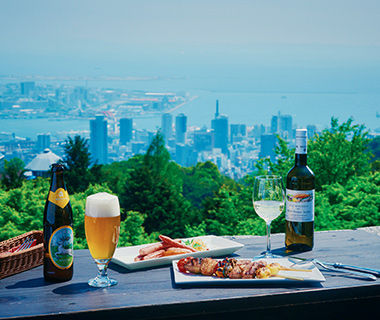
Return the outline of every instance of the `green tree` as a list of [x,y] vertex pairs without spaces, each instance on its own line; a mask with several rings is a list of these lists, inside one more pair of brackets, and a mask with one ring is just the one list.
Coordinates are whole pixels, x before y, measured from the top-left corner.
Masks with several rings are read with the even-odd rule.
[[368,150],[373,156],[370,161],[371,163],[371,168],[373,172],[380,171],[380,136],[377,136],[369,141],[368,146]]
[[156,242],[158,238],[159,233],[153,233],[149,235],[145,232],[144,224],[146,215],[134,211],[130,211],[126,213],[126,219],[121,222],[120,231],[120,236],[118,246],[123,246],[140,245],[140,244]]
[[372,157],[371,161],[375,160],[379,160],[380,158],[380,136],[376,136],[375,138],[371,139],[368,143],[368,147],[369,151],[373,154],[373,159]]
[[49,183],[47,179],[41,178],[37,178],[36,180],[24,181],[21,187],[0,193],[0,240],[8,239],[16,236],[28,231],[37,230],[42,230],[44,206],[49,188]]
[[[264,221],[254,212],[252,201],[252,192],[253,178],[248,176],[245,179],[245,185],[239,185],[237,190],[232,190],[227,186],[222,186],[218,191],[213,198],[208,199],[205,201],[204,214],[205,220],[198,226],[207,233],[218,235],[263,235],[266,231],[266,226]],[[195,227],[189,228],[193,235]]]
[[14,158],[10,160],[4,160],[4,170],[2,173],[1,181],[3,186],[8,190],[17,188],[21,187],[23,182],[25,179],[24,174],[26,170],[25,169],[25,164],[21,159],[17,158]]
[[289,143],[280,137],[281,136],[276,135],[277,139],[277,143],[275,148],[276,160],[275,162],[272,162],[270,158],[262,158],[258,160],[255,166],[259,170],[257,175],[261,175],[270,174],[282,176],[285,182],[288,171],[293,167],[294,163],[294,154],[295,150],[294,148],[290,149],[288,147]]
[[91,180],[91,176],[90,172],[89,167],[91,163],[91,159],[89,149],[87,145],[87,140],[76,135],[73,140],[70,136],[65,142],[64,149],[65,154],[63,158],[63,162],[67,168],[67,170],[65,173],[65,180],[69,194],[72,194],[76,192],[84,192],[87,188]]
[[364,131],[365,127],[362,125],[353,125],[353,119],[351,118],[346,122],[339,125],[337,118],[332,118],[331,123],[331,129],[323,131],[320,135],[316,135],[314,139],[308,144],[308,164],[316,176],[316,190],[320,191],[324,185],[331,185],[335,183],[345,184],[352,176],[359,176],[367,174],[371,171],[369,161],[371,157],[370,153],[366,152],[369,139],[367,137],[368,133]]
[[104,165],[100,168],[100,173],[97,175],[100,176],[99,181],[103,183],[107,183],[109,187],[115,195],[116,194],[121,195],[124,191],[125,186],[129,177],[129,173],[133,170],[134,166],[140,161],[135,160],[141,157],[141,155],[138,155],[132,158],[127,161],[114,162],[110,164]]
[[[372,156],[368,147],[368,141],[367,134],[363,125],[353,125],[353,119],[349,119],[345,122],[339,125],[337,118],[331,118],[331,129],[326,129],[319,135],[315,135],[314,138],[308,141],[308,165],[313,171],[316,176],[316,190],[320,191],[324,185],[330,185],[336,182],[342,184],[346,183],[351,176],[359,176],[367,174],[372,170],[369,163]],[[278,144],[275,150],[277,156],[276,162],[272,162],[269,158],[264,158],[259,160],[256,165],[259,171],[258,174],[272,174],[281,175],[285,179],[288,172],[294,164],[294,149],[289,149],[286,141],[278,137]]]
[[205,199],[213,197],[214,193],[218,191],[223,184],[228,184],[232,188],[236,188],[233,180],[225,176],[221,175],[216,165],[209,161],[203,163],[199,162],[196,166],[188,167],[181,167],[180,169],[182,173],[181,177],[183,184],[182,195],[188,200],[189,200],[194,208],[200,209]]
[[325,185],[321,191],[317,193],[315,211],[315,226],[316,230],[326,230],[351,229],[361,227],[376,226],[380,225],[380,214],[379,210],[380,206],[380,173],[378,173],[361,176],[353,176],[345,184],[335,183],[331,185]]
[[125,188],[125,192],[122,196],[123,208],[127,211],[135,211],[146,215],[144,226],[147,233],[158,232],[164,233],[170,236],[177,237],[184,236],[186,220],[192,220],[191,211],[191,204],[181,195],[182,184],[178,167],[175,163],[171,162],[169,153],[164,146],[164,141],[160,132],[158,132],[149,147],[141,162],[136,165],[131,172]]

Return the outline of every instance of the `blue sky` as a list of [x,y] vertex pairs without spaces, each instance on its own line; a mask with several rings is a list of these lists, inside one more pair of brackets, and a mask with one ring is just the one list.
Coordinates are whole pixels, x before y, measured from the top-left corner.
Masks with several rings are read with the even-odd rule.
[[155,60],[167,65],[171,63],[184,64],[191,60],[197,63],[226,63],[235,59],[252,63],[272,65],[311,65],[326,62],[333,64],[355,64],[356,63],[380,66],[380,1],[374,0],[309,0],[236,0],[232,1],[214,0],[141,0],[137,1],[121,0],[100,1],[96,0],[75,1],[37,0],[0,0],[0,73],[19,73],[23,74],[45,72],[78,72],[78,65],[84,73],[99,69],[112,73],[116,65],[127,61],[134,66],[128,70],[136,74]]

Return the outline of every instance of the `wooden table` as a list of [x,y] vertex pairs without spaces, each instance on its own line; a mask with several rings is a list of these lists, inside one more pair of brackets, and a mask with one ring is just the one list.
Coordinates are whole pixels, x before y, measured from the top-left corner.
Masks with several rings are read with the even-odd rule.
[[[44,281],[42,266],[4,279],[0,280],[0,319],[18,318],[45,319],[82,319],[91,317],[91,319],[160,319],[164,318],[185,319],[192,317],[210,319],[226,316],[230,319],[252,319],[258,317],[264,319],[292,319],[304,317],[308,319],[340,319],[347,315],[351,318],[368,315],[378,315],[377,308],[380,304],[380,280],[370,281],[323,270],[326,282],[311,285],[300,282],[292,285],[268,285],[196,287],[177,287],[173,280],[173,273],[170,266],[160,267],[146,270],[130,271],[114,264],[110,265],[109,275],[119,280],[119,285],[101,290],[87,286],[87,280],[96,274],[96,267],[88,250],[79,250],[75,252],[74,276],[71,281],[60,283],[49,283]],[[319,232],[315,234],[315,250],[296,255],[307,258],[314,257],[324,261],[352,264],[380,269],[380,236],[361,230]],[[266,237],[230,237],[236,241],[243,243],[245,247],[236,252],[236,258],[250,258],[260,253],[266,247]],[[283,246],[285,234],[274,234],[272,238],[272,247],[277,254],[287,255]]]

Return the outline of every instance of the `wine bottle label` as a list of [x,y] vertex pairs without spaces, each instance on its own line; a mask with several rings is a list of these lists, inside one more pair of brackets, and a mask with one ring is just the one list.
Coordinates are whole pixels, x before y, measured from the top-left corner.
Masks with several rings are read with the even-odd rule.
[[50,258],[52,262],[57,268],[62,269],[66,269],[70,268],[73,263],[73,245],[74,239],[73,234],[73,230],[71,226],[62,226],[54,231],[51,236],[49,242],[49,252]]
[[67,191],[62,188],[58,188],[55,192],[50,191],[49,193],[48,200],[53,203],[62,208],[63,209],[69,202],[69,196],[67,192]]
[[296,222],[309,222],[314,221],[314,212],[315,194],[315,190],[305,190],[303,191],[286,189],[286,220]]

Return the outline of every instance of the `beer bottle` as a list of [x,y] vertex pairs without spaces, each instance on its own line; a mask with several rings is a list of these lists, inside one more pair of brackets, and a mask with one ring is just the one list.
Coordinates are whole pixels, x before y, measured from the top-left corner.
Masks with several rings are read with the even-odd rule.
[[51,187],[45,204],[43,225],[44,241],[44,278],[49,281],[57,282],[70,280],[73,275],[73,217],[72,210],[64,179],[64,166],[61,164],[52,164],[52,170]]

